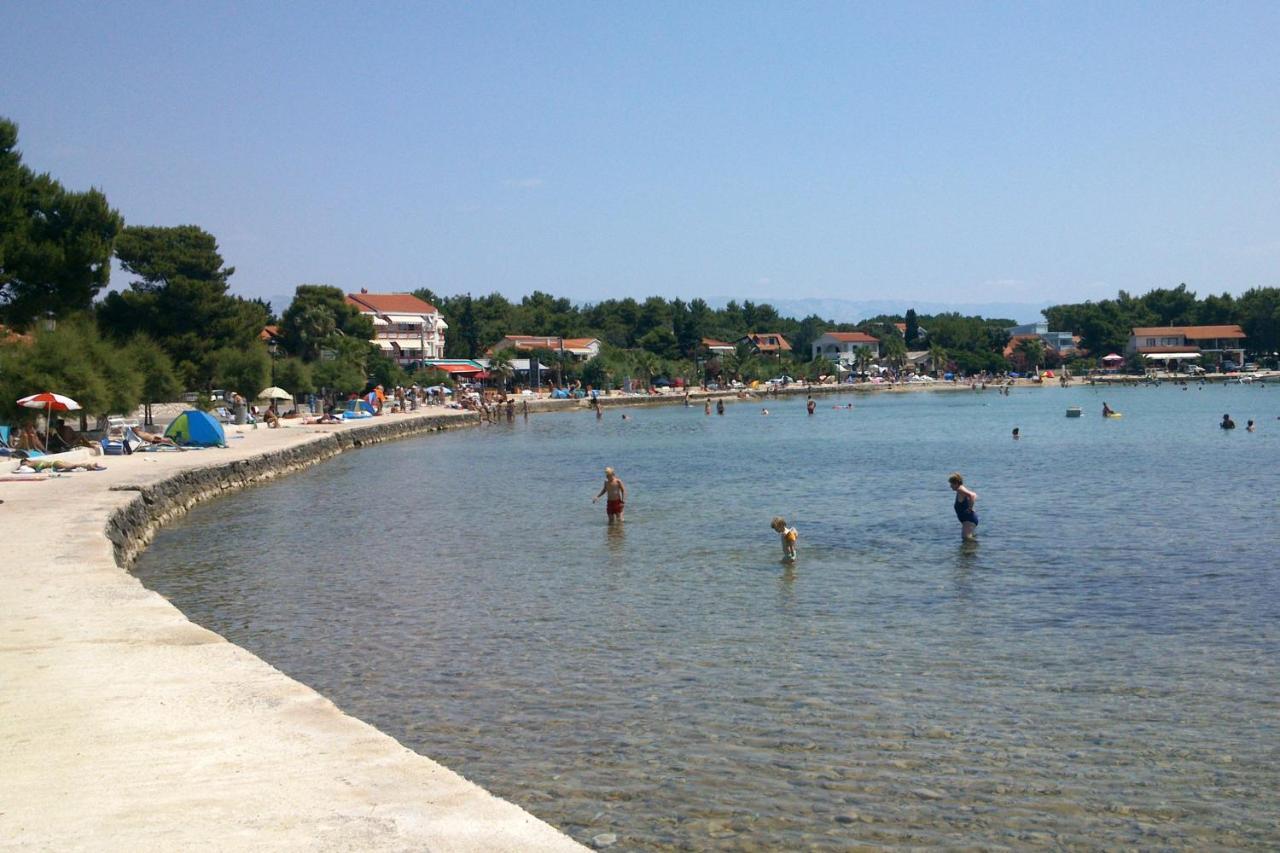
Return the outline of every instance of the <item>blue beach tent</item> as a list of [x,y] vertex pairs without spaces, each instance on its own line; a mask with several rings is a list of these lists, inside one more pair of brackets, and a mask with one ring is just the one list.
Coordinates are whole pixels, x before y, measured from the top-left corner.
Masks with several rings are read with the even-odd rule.
[[180,446],[214,447],[212,446],[226,446],[225,434],[222,425],[210,414],[196,410],[187,410],[178,416],[168,427],[164,433],[165,437],[173,439]]

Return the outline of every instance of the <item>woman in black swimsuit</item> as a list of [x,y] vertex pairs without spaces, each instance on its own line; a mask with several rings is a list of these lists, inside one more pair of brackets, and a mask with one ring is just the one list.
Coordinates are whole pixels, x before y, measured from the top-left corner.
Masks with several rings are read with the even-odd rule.
[[979,522],[978,518],[974,510],[974,505],[978,496],[975,492],[964,485],[962,476],[958,473],[952,473],[949,478],[949,483],[955,494],[954,509],[958,519],[962,525],[962,540],[967,541],[972,541],[976,539],[976,528]]

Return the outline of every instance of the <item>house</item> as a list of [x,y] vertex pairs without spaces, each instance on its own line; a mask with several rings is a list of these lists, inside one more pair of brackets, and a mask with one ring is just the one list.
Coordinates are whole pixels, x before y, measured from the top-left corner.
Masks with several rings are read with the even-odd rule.
[[878,358],[880,351],[878,338],[863,332],[825,332],[812,343],[812,358],[824,357],[845,364],[856,362],[857,354],[860,350],[868,351],[872,358]]
[[501,349],[514,349],[520,352],[531,352],[537,350],[544,350],[571,355],[580,360],[587,360],[600,354],[601,340],[594,338],[566,338],[551,336],[506,335],[487,350],[490,355]]
[[276,325],[265,325],[259,334],[259,339],[270,347],[274,343],[279,343],[281,336],[280,326]]
[[[904,339],[906,338],[907,324],[904,322],[895,322],[893,325]],[[927,337],[928,331],[924,327],[917,325],[917,341]]]
[[1037,322],[1007,328],[1006,331],[1012,339],[1022,339],[1028,337],[1039,337],[1048,349],[1063,357],[1077,353],[1079,338],[1070,332],[1058,331],[1050,331],[1047,322]]
[[721,355],[733,353],[735,350],[735,344],[710,338],[701,338],[701,346],[707,349],[713,355]]
[[373,294],[362,288],[359,293],[347,294],[345,301],[373,320],[375,336],[372,342],[402,366],[443,357],[445,349],[445,331],[448,327],[436,307],[410,294],[403,293]]
[[1234,324],[1224,325],[1147,327],[1134,327],[1126,348],[1126,353],[1140,353],[1147,361],[1162,362],[1167,366],[1198,359],[1205,355],[1211,356],[1220,366],[1225,361],[1239,365],[1244,363],[1244,343],[1246,336],[1241,327]]
[[746,343],[757,353],[776,356],[784,352],[790,352],[792,348],[786,338],[777,333],[756,333],[752,332],[733,342],[737,345]]

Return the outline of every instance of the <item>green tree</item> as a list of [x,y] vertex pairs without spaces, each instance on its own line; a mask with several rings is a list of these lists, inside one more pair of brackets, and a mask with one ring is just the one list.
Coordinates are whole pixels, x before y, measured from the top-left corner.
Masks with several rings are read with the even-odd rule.
[[1043,341],[1038,338],[1024,338],[1018,342],[1014,351],[1020,356],[1025,372],[1036,372],[1045,357],[1045,347]]
[[881,341],[881,356],[883,361],[896,369],[901,369],[906,362],[907,350],[904,340],[895,330],[891,333],[885,334]]
[[498,388],[506,389],[511,378],[514,374],[514,368],[512,362],[512,350],[505,348],[493,353],[489,358],[489,364],[488,371]]
[[122,231],[116,243],[116,254],[125,270],[139,277],[126,291],[109,294],[98,308],[99,326],[118,340],[126,340],[140,332],[150,334],[169,353],[187,387],[211,387],[216,366],[214,352],[224,349],[248,350],[260,344],[260,334],[270,315],[262,301],[245,300],[228,294],[228,279],[235,269],[224,266],[214,237],[196,226],[160,227],[130,227]]
[[294,298],[282,315],[280,329],[284,349],[288,353],[312,362],[318,358],[322,349],[330,345],[334,336],[339,334],[367,341],[375,337],[372,320],[346,301],[345,293],[337,287],[317,284],[313,285],[303,284],[296,288]]
[[934,372],[936,378],[940,378],[947,365],[947,352],[945,348],[937,343],[931,343],[929,347],[929,360]]
[[277,361],[275,368],[275,384],[294,395],[295,399],[318,390],[315,384],[311,365],[300,358],[285,358]]
[[140,403],[143,377],[131,363],[128,353],[110,342],[100,339],[91,319],[82,314],[65,318],[54,331],[35,330],[33,342],[14,340],[0,347],[0,420],[12,422],[32,417],[35,412],[16,406],[16,400],[34,393],[53,391],[73,398],[82,406],[84,415],[101,416],[113,412],[129,413]]
[[153,422],[152,407],[156,403],[173,401],[179,398],[182,387],[168,354],[153,340],[143,335],[137,335],[129,342],[126,355],[142,376],[141,397],[144,408],[144,423],[150,426]]
[[48,174],[37,174],[23,164],[17,147],[18,129],[13,122],[0,117],[0,318],[12,326],[28,327],[32,320],[50,311],[59,317],[90,309],[95,295],[109,282],[111,247],[124,223],[119,213],[109,206],[104,195],[97,188],[81,193],[70,192]]
[[919,323],[916,311],[912,308],[907,310],[904,323],[905,327],[904,339],[908,346],[915,343],[919,337]]
[[214,351],[211,355],[213,381],[222,388],[238,392],[248,400],[256,399],[258,395],[269,384],[271,367],[269,355],[264,345],[259,343],[253,346],[244,348],[229,347]]

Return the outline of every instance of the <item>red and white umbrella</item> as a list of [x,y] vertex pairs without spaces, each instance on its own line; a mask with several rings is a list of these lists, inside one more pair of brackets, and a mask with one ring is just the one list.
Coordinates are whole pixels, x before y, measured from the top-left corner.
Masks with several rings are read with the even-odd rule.
[[19,399],[16,404],[27,408],[42,409],[49,411],[68,411],[81,409],[80,404],[67,396],[51,392],[44,392]]
[[46,423],[45,448],[49,448],[49,436],[51,429],[51,412],[56,411],[69,411],[82,409],[80,404],[67,396],[51,392],[43,392],[25,397],[16,401],[18,405],[28,408],[46,410]]

